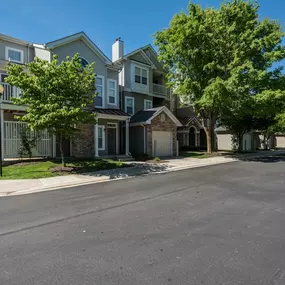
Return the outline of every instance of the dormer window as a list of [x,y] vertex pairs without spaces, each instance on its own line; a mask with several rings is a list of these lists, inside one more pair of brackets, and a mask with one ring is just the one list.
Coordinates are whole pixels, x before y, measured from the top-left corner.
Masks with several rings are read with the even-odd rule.
[[5,50],[5,58],[8,62],[9,61],[17,63],[23,63],[24,61],[23,54],[23,50],[21,50],[9,47],[6,47]]

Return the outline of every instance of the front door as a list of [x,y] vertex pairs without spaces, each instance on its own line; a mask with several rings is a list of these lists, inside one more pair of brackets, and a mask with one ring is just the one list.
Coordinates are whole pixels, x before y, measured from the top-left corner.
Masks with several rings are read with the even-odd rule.
[[117,140],[116,136],[117,128],[116,124],[108,124],[107,132],[108,138],[107,136],[108,144],[108,153],[109,155],[116,154],[116,150]]

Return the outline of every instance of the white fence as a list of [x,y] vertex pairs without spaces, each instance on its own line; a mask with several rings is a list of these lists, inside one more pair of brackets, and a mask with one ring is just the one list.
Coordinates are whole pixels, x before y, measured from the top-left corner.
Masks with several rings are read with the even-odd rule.
[[[20,157],[19,152],[21,145],[21,132],[27,125],[26,123],[20,122],[8,121],[4,121],[4,158],[16,158]],[[36,147],[32,150],[33,157],[52,157],[52,141],[51,137],[47,131],[43,131],[39,132],[31,131],[29,135],[33,137],[37,135],[39,138],[36,143]]]

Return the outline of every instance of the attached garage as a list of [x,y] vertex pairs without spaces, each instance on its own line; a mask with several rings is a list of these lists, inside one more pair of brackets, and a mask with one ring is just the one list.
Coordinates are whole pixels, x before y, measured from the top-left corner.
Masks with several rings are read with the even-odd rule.
[[275,138],[275,147],[278,148],[285,148],[285,135],[276,135]]
[[[166,106],[140,111],[131,118],[130,123],[130,149],[133,154],[141,154],[142,148],[145,154],[146,154],[150,157],[162,157],[169,156],[178,155],[177,150],[178,143],[177,142],[177,127],[182,126],[180,122],[170,111]],[[143,148],[140,143],[136,142],[138,140],[143,141]]]
[[159,157],[168,156],[172,156],[173,155],[172,150],[172,132],[164,131],[153,131],[152,134],[153,155],[154,157],[158,156]]
[[232,140],[232,135],[230,134],[217,134],[218,146],[218,150],[231,150],[233,149]]
[[[233,136],[230,132],[225,129],[221,127],[220,127],[215,130],[217,139],[218,150],[236,150],[237,146],[234,144],[233,140]],[[257,146],[257,142],[255,142],[253,137],[253,133],[247,133],[243,135],[242,146],[242,150],[244,151],[248,151],[253,150],[254,146],[256,148]]]

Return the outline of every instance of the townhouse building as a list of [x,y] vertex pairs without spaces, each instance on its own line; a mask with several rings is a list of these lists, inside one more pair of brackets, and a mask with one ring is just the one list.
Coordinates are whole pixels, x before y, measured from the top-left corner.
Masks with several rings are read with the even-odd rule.
[[[15,115],[20,116],[25,114],[27,106],[16,105],[11,102],[13,97],[20,97],[21,91],[17,88],[5,83],[6,72],[5,67],[9,61],[18,64],[25,64],[31,61],[36,57],[50,61],[53,54],[57,55],[60,61],[79,52],[82,66],[95,62],[94,71],[96,75],[96,85],[97,95],[92,105],[88,106],[89,111],[96,114],[97,124],[93,125],[79,124],[80,133],[74,140],[64,140],[63,148],[65,156],[84,157],[104,157],[108,156],[126,158],[131,155],[146,154],[150,156],[167,156],[176,155],[178,150],[176,130],[182,125],[172,112],[174,108],[171,91],[166,85],[165,77],[166,73],[158,59],[155,51],[150,44],[127,54],[124,53],[124,42],[118,38],[112,46],[112,59],[108,58],[104,53],[83,31],[75,34],[43,44],[35,44],[0,34],[0,83],[4,88],[4,92],[0,99],[2,154],[2,159],[19,157],[18,153],[21,143],[21,131],[26,124],[15,119]],[[33,152],[33,156],[48,157],[59,157],[60,153],[57,138],[44,131],[39,134],[41,138]]]

